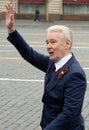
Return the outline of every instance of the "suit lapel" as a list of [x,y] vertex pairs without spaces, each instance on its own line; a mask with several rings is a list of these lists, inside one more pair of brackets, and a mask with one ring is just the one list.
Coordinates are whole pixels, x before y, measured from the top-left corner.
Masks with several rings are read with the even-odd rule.
[[[55,85],[61,80],[57,78],[58,73],[60,73],[61,69],[59,69],[56,73],[55,71],[51,80],[46,83],[48,84],[45,84],[45,92],[47,92],[48,93],[54,86],[55,88]],[[51,75],[51,74],[50,73],[50,75]],[[49,77],[50,79],[50,76]]]
[[51,69],[54,63],[51,63],[48,68],[45,78],[45,87],[49,82],[51,73]]

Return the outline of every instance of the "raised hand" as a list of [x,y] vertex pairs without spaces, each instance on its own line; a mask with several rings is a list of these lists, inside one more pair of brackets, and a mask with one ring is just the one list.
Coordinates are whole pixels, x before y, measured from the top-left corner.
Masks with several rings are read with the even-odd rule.
[[14,12],[13,8],[11,4],[7,4],[6,6],[6,10],[1,12],[4,13],[6,16],[6,25],[8,29],[8,30],[10,33],[14,31],[15,30],[14,25]]

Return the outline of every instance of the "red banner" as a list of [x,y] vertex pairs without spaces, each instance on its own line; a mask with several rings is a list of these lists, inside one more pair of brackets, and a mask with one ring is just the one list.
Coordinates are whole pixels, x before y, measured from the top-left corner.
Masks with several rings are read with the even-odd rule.
[[63,0],[63,3],[66,4],[89,4],[89,0]]
[[18,2],[23,3],[23,2],[26,3],[28,2],[33,3],[45,3],[46,0],[18,0]]

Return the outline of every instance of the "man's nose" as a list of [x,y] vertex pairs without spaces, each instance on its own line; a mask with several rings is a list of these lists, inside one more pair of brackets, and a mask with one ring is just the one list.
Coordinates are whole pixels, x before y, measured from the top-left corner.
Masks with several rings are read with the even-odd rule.
[[51,48],[51,43],[48,43],[47,46],[48,49]]

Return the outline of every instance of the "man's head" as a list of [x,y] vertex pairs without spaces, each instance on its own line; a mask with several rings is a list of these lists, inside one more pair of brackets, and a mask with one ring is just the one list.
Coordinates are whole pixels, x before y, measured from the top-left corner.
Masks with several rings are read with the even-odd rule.
[[49,27],[47,30],[47,39],[46,37],[47,50],[49,54],[51,60],[55,62],[56,62],[65,56],[69,54],[71,49],[72,43],[72,34],[71,30],[67,27],[62,25],[56,25]]

